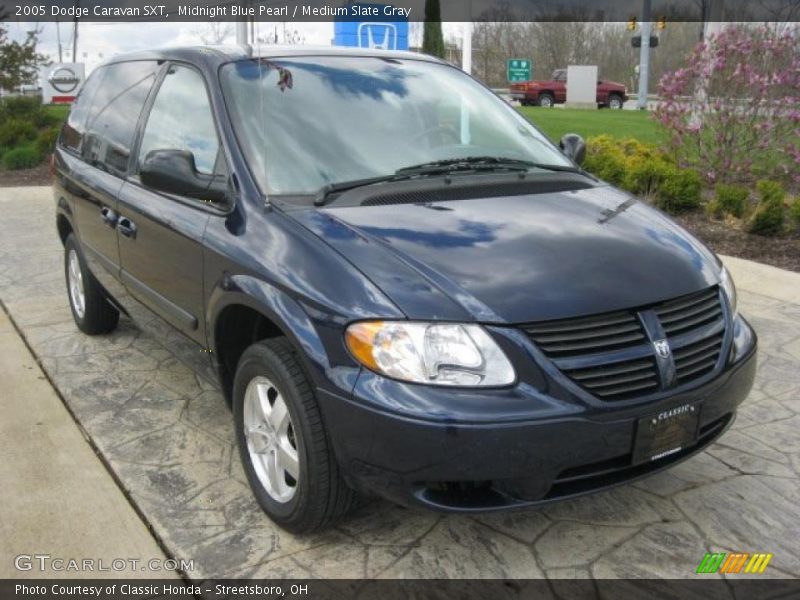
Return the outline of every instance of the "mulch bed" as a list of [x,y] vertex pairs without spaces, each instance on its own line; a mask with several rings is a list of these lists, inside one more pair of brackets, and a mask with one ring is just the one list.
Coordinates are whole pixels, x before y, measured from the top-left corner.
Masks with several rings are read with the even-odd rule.
[[[673,217],[676,221],[704,242],[715,252],[768,264],[779,268],[800,272],[800,231],[778,237],[767,237],[749,234],[740,230],[731,224],[710,219],[702,209]],[[47,164],[31,169],[15,171],[0,170],[0,187],[7,187],[37,185],[51,185],[52,182]]]
[[754,261],[793,271],[800,272],[800,230],[777,237],[770,237],[748,234],[729,223],[710,219],[703,210],[697,210],[673,217],[678,223],[708,245],[714,252]]
[[49,173],[49,167],[46,163],[30,169],[16,170],[0,170],[0,187],[37,186],[47,186],[52,184],[52,179]]

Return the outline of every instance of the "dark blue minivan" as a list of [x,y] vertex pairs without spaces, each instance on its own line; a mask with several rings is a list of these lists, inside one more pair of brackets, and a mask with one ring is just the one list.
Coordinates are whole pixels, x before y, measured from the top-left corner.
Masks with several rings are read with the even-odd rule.
[[757,336],[737,310],[735,288],[727,271],[711,251],[658,211],[584,172],[579,165],[585,150],[581,138],[568,134],[557,147],[502,99],[458,69],[425,55],[377,50],[278,48],[258,57],[243,49],[202,47],[148,52],[118,57],[91,73],[59,137],[55,156],[57,229],[64,246],[68,296],[77,326],[88,335],[110,333],[123,312],[164,337],[176,330],[191,342],[192,354],[215,366],[223,393],[232,406],[242,463],[259,504],[281,527],[298,532],[320,529],[343,515],[361,493],[372,493],[405,504],[463,513],[523,507],[604,489],[666,468],[704,449],[724,432],[753,385]]

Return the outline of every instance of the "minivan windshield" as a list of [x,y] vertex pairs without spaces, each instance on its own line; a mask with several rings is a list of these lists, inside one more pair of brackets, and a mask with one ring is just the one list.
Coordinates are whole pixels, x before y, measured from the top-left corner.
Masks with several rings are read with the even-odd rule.
[[221,70],[221,82],[234,129],[262,191],[272,194],[312,194],[326,185],[390,175],[400,169],[430,162],[478,156],[520,160],[562,168],[572,165],[555,146],[507,104],[455,67],[423,60],[362,56],[304,56],[287,58],[257,58],[225,64]]

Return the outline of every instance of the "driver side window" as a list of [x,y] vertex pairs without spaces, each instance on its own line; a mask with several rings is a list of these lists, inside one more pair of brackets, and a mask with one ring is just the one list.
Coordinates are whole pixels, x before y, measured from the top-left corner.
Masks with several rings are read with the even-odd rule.
[[216,131],[210,103],[202,76],[193,69],[181,66],[171,66],[161,85],[149,115],[139,151],[139,166],[151,150],[186,150],[193,154],[197,171],[206,174],[214,174],[219,152],[219,141]]

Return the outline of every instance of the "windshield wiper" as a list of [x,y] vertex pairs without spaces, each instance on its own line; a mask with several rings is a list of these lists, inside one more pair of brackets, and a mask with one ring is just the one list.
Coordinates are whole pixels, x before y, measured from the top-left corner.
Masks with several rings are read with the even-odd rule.
[[392,181],[405,178],[393,174],[386,176],[382,176],[325,184],[315,193],[314,206],[321,206],[326,204],[329,197],[333,194],[361,187],[383,182]]
[[501,170],[526,171],[532,168],[537,168],[547,170],[580,173],[581,171],[572,166],[558,165],[553,165],[518,159],[490,156],[469,156],[466,157],[440,160],[402,168],[396,171],[395,174],[412,176],[444,174],[461,171],[494,171]]
[[325,184],[315,193],[314,206],[324,206],[333,194],[378,183],[406,180],[418,177],[445,175],[462,171],[474,172],[479,171],[515,171],[524,172],[534,168],[555,171],[581,173],[581,170],[570,166],[543,164],[525,160],[488,156],[473,156],[440,160],[402,168],[389,175]]

